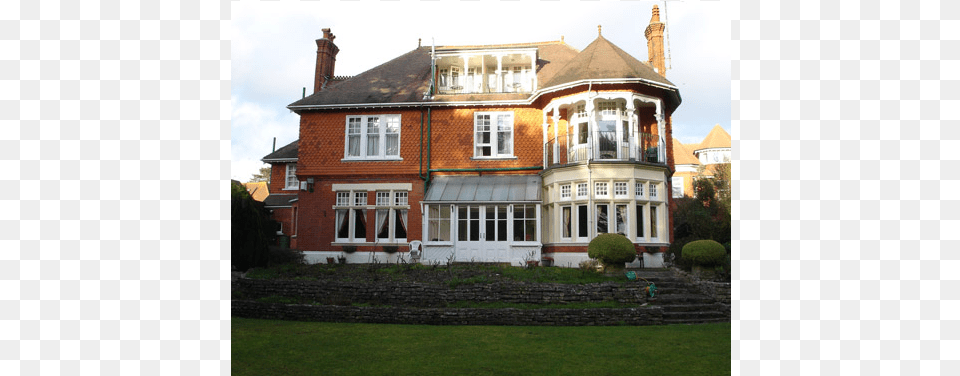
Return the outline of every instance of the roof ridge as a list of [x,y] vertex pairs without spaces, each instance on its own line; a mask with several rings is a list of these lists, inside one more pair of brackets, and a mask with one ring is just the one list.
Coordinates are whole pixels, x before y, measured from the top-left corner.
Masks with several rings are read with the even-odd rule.
[[566,43],[561,40],[555,41],[532,42],[516,43],[499,44],[483,45],[462,45],[436,46],[436,49],[463,49],[486,48],[497,48],[520,47],[538,47],[540,46],[557,44],[562,45]]

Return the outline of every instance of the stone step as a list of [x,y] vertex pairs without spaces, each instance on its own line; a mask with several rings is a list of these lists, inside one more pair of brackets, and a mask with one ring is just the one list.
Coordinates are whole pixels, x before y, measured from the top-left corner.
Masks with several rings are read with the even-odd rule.
[[696,294],[683,294],[679,293],[675,294],[671,293],[672,294],[660,294],[656,295],[655,300],[650,302],[653,304],[662,305],[691,304],[707,304],[714,303],[713,299],[704,295]]
[[711,318],[685,319],[668,319],[664,318],[662,322],[664,326],[665,325],[695,324],[707,323],[730,322],[730,318]]
[[729,316],[722,312],[716,311],[705,311],[683,312],[671,312],[663,311],[663,318],[666,323],[667,320],[686,321],[709,320],[724,319],[729,320]]
[[719,312],[723,312],[723,308],[715,304],[672,304],[668,305],[657,305],[662,308],[664,312],[711,312],[715,311]]

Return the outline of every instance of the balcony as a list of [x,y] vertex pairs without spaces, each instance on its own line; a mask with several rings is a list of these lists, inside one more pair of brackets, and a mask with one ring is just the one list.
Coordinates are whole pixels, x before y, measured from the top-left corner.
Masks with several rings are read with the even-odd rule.
[[589,161],[611,161],[640,162],[666,165],[665,153],[658,135],[643,133],[638,134],[639,140],[632,142],[617,139],[616,132],[594,132],[595,137],[588,137],[584,143],[572,142],[575,135],[570,135],[552,139],[544,144],[544,152],[546,168],[558,167],[569,164],[585,163]]

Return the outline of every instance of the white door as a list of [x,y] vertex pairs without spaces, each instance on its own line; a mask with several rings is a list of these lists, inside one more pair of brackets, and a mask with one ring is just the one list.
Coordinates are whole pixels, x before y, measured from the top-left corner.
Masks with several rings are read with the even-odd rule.
[[457,224],[456,261],[465,262],[486,262],[509,261],[509,254],[507,205],[457,205]]

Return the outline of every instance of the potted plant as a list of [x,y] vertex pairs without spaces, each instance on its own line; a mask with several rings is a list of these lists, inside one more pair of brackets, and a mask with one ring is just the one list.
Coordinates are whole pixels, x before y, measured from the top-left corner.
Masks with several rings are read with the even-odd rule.
[[333,264],[335,259],[335,257],[326,257],[327,264]]
[[346,264],[346,258],[344,254],[340,254],[338,257],[338,263],[341,264]]

